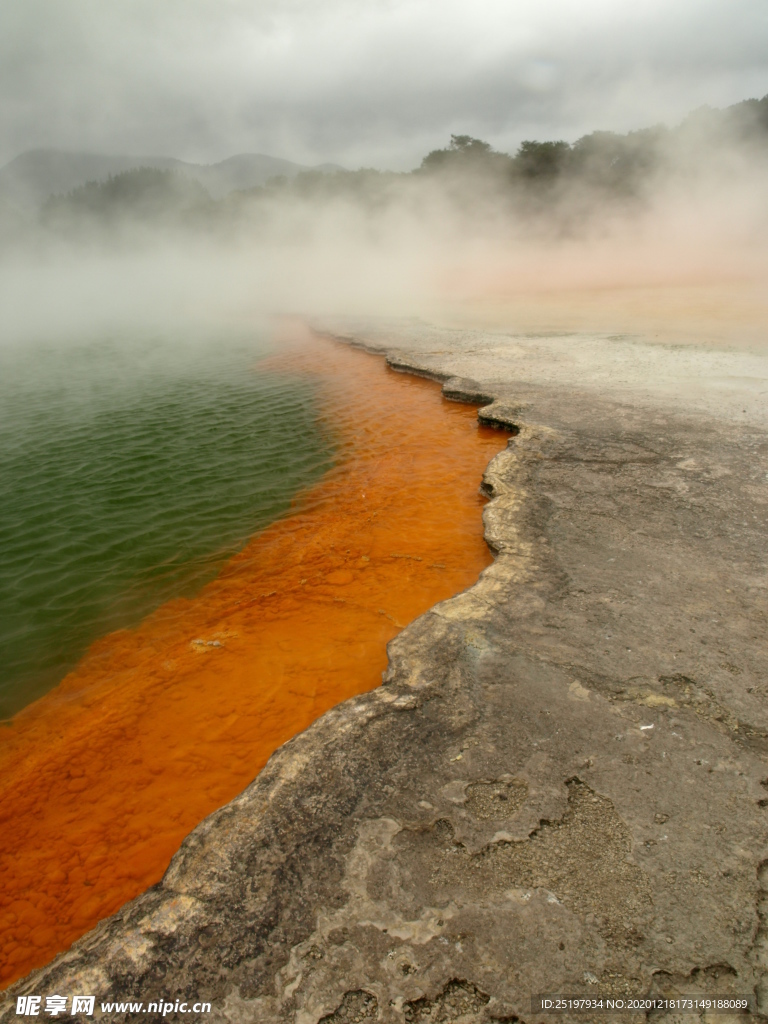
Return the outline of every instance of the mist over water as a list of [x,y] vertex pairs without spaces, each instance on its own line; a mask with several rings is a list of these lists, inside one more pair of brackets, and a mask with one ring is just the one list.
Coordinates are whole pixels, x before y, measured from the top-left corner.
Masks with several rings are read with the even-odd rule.
[[422,318],[505,332],[576,331],[636,333],[647,340],[765,348],[768,335],[768,176],[768,151],[763,136],[736,139],[702,118],[683,132],[593,140],[588,147],[540,143],[512,158],[466,136],[428,157],[420,172],[302,175],[216,200],[163,171],[59,198],[39,219],[3,236],[0,254],[0,657],[4,666],[0,712],[5,717],[55,683],[95,637],[135,622],[153,606],[200,586],[248,536],[288,508],[292,495],[318,478],[331,459],[330,442],[317,430],[310,386],[256,366],[280,316],[379,315]]
[[311,384],[259,365],[269,347],[262,333],[236,334],[222,330],[195,338],[183,333],[152,335],[135,329],[133,333],[86,339],[62,339],[0,348],[0,665],[0,717],[7,717],[57,683],[94,640],[112,630],[132,626],[160,603],[196,592],[252,534],[287,511],[296,493],[316,481],[332,462],[331,443],[317,424]]
[[560,141],[525,143],[513,157],[469,136],[454,136],[447,148],[431,152],[414,172],[310,172],[213,199],[201,184],[173,171],[142,168],[53,197],[15,229],[0,215],[0,317],[7,337],[136,324],[237,321],[272,314],[310,315],[355,313],[434,316],[461,303],[570,291],[684,288],[765,281],[768,267],[768,99],[738,105],[725,111],[699,111],[672,130],[659,126],[623,135],[597,131],[571,145]]

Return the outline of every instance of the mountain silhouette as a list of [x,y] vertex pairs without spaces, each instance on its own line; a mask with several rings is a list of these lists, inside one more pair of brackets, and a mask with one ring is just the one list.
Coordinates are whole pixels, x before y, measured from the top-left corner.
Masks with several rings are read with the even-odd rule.
[[139,167],[178,171],[203,185],[214,200],[231,192],[258,186],[277,176],[293,178],[303,171],[333,172],[342,168],[334,164],[323,164],[310,167],[265,154],[251,153],[238,154],[214,164],[198,164],[161,156],[133,156],[122,154],[105,154],[47,149],[25,151],[0,169],[0,205],[26,210],[39,208],[49,196],[69,192],[89,182],[105,181],[110,177]]

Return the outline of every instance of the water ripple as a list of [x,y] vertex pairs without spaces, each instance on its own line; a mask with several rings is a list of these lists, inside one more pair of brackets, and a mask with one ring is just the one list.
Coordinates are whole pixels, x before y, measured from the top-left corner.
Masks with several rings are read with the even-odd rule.
[[56,683],[96,637],[110,630],[135,624],[150,610],[170,598],[195,592],[256,531],[285,512],[297,491],[311,485],[331,463],[331,451],[317,421],[311,384],[259,368],[258,359],[267,350],[257,339],[231,339],[215,345],[184,344],[154,339],[149,343],[105,343],[0,353],[0,717],[6,717]]

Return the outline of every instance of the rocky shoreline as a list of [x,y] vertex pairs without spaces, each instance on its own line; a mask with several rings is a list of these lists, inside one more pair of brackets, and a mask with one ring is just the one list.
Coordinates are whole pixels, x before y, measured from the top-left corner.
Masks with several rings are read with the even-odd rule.
[[473,588],[433,608],[391,641],[385,685],[332,710],[276,752],[250,787],[189,834],[160,884],[123,908],[50,964],[9,989],[0,1020],[14,1020],[17,994],[96,995],[96,1017],[118,1021],[136,1014],[98,1010],[101,1002],[203,1000],[213,1005],[205,1020],[342,1024],[365,1021],[445,1022],[698,1019],[668,1011],[589,1015],[543,1014],[531,1005],[536,994],[632,999],[639,996],[751,997],[754,1017],[768,1012],[768,675],[765,523],[768,500],[768,433],[760,415],[713,415],[723,390],[707,398],[615,388],[602,370],[569,383],[529,371],[531,351],[552,363],[552,339],[526,339],[516,360],[504,340],[415,327],[325,324],[324,329],[387,355],[393,368],[440,379],[447,397],[481,404],[480,418],[517,431],[485,473],[485,533],[496,559]]

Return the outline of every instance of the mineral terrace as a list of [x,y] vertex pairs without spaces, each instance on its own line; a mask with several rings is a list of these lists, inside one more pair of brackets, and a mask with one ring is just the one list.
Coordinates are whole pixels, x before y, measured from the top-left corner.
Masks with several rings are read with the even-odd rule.
[[17,994],[95,994],[97,1019],[122,1020],[136,1015],[99,1011],[101,1001],[210,1001],[206,1022],[297,1024],[526,1022],[696,1020],[673,1012],[547,1015],[533,1008],[532,996],[750,995],[755,1019],[768,1014],[768,657],[766,651],[766,507],[768,503],[768,360],[763,354],[666,346],[597,336],[525,337],[432,328],[419,323],[347,322],[321,328],[386,355],[394,367],[439,379],[448,398],[478,403],[480,419],[518,430],[484,477],[486,538],[496,557],[475,586],[423,615],[390,643],[390,664],[382,688],[338,706],[278,751],[246,792],[202,823],[184,842],[162,882],[7,993],[2,1021],[14,1021]]

